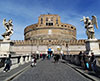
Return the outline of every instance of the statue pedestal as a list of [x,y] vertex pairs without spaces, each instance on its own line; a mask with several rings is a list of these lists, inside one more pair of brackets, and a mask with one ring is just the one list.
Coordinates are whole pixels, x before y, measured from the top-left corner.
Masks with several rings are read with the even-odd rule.
[[0,43],[0,57],[9,57],[10,53],[11,55],[10,47],[13,43],[10,41],[3,41],[1,42]]
[[86,40],[85,44],[86,42],[86,53],[88,53],[91,57],[91,52],[93,52],[95,56],[96,55],[100,55],[99,43],[97,39],[90,39]]

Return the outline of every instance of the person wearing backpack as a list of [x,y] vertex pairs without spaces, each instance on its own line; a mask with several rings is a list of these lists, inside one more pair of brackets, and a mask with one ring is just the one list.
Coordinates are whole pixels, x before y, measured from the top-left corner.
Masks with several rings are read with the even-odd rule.
[[84,52],[83,58],[84,68],[86,71],[89,70],[89,64],[88,53],[85,54]]

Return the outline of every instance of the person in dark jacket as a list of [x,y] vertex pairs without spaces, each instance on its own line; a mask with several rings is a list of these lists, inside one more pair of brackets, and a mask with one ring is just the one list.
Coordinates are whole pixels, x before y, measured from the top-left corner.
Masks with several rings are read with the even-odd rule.
[[7,58],[5,61],[5,65],[4,72],[5,72],[9,71],[12,63],[11,62],[10,58]]
[[91,69],[94,71],[96,71],[96,59],[94,55],[94,53],[91,53],[90,61]]
[[57,63],[59,61],[60,57],[60,55],[58,53],[56,57],[57,59]]
[[54,63],[58,62],[57,61],[57,54],[55,54],[54,57]]
[[33,66],[31,67],[36,66],[37,62],[36,56],[34,55],[32,59],[32,60],[31,66]]
[[85,66],[84,69],[87,70],[89,69],[89,63],[88,54],[84,54],[83,57],[83,61]]
[[92,64],[95,58],[94,53],[91,53],[90,61]]
[[82,56],[82,52],[81,50],[78,56],[80,64],[81,65]]

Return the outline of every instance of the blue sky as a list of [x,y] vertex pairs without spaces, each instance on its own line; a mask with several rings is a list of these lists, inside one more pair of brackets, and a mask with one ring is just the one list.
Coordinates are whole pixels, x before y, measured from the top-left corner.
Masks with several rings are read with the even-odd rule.
[[[11,40],[24,40],[24,28],[29,25],[34,24],[38,22],[38,16],[40,16],[40,14],[45,14],[49,13],[54,14],[58,14],[61,18],[61,22],[71,24],[75,26],[77,30],[77,39],[86,39],[87,37],[85,33],[85,30],[83,22],[80,22],[80,18],[81,20],[83,16],[89,16],[91,18],[92,15],[96,15],[97,17],[98,22],[98,26],[100,26],[100,7],[100,0],[0,0],[0,34],[3,34],[5,32],[5,28],[3,26],[2,22],[5,17],[7,20],[11,19],[13,20],[14,28],[14,33],[11,37]],[[100,34],[99,30],[100,32],[100,27],[99,28],[99,29],[96,29],[95,27],[95,37],[98,39],[100,39]],[[2,35],[1,37],[0,35],[0,39],[3,39]]]

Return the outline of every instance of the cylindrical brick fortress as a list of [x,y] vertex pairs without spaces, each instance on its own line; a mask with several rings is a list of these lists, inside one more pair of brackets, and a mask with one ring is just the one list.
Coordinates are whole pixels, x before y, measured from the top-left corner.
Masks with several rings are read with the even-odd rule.
[[26,27],[24,31],[24,39],[27,40],[62,40],[67,41],[76,39],[76,29],[73,25],[69,24],[67,24],[61,23],[60,18],[60,16],[51,14],[43,14],[45,15],[40,15],[38,19],[38,23],[37,24],[33,24],[29,26]]

